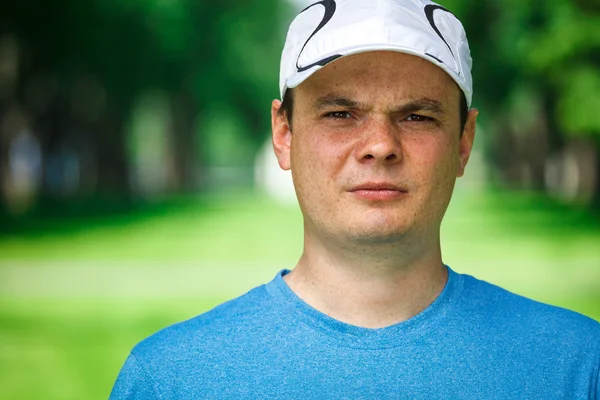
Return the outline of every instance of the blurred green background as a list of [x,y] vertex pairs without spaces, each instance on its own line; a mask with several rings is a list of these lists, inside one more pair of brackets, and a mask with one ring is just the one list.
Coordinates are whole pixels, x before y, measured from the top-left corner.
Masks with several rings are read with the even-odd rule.
[[[3,399],[106,399],[131,346],[162,327],[189,318],[271,279],[281,268],[292,268],[301,252],[302,222],[288,176],[279,170],[269,151],[269,105],[277,95],[279,58],[287,26],[296,11],[312,2],[299,0],[19,0],[0,3],[0,386]],[[475,151],[465,178],[460,180],[443,227],[444,260],[457,271],[473,274],[531,298],[573,309],[600,321],[600,53],[600,3],[595,0],[518,1],[514,0],[460,1],[441,1],[464,22],[474,57],[475,105],[481,112]]]

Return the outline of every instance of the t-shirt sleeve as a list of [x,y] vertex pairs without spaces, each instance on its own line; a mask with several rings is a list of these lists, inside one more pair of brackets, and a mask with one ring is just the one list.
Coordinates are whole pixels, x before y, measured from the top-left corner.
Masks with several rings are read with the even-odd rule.
[[[599,362],[598,369],[596,379],[595,397],[594,398],[594,393],[592,393],[592,399],[596,400],[600,400],[600,364]],[[593,387],[592,390],[594,390]]]
[[153,383],[150,377],[143,367],[134,355],[130,354],[122,368],[118,376],[115,384],[110,395],[109,400],[158,400]]

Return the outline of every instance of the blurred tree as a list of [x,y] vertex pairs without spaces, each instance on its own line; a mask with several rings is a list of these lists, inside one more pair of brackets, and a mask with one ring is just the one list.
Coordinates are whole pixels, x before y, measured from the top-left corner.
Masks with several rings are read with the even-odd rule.
[[[591,204],[593,200],[600,201],[600,166],[598,162],[600,151],[600,119],[596,116],[600,105],[597,94],[600,87],[600,5],[596,0],[566,0],[546,1],[492,0],[484,2],[444,1],[465,24],[470,40],[474,61],[475,105],[485,110],[483,117],[486,128],[486,148],[497,175],[508,186],[550,190],[570,200]],[[569,153],[587,147],[593,151]],[[575,141],[586,146],[571,145]],[[579,187],[572,190],[573,184]]]
[[[190,0],[155,1],[90,0],[83,2],[75,0],[23,0],[1,2],[0,7],[0,119],[16,107],[24,111],[28,126],[41,144],[43,159],[42,195],[74,196],[99,193],[128,194],[130,189],[129,168],[131,163],[127,149],[127,126],[137,99],[146,92],[160,90],[167,94],[172,123],[168,133],[173,170],[172,190],[189,190],[194,184],[194,170],[198,164],[196,150],[203,146],[197,142],[196,126],[208,109],[224,104],[244,122],[244,132],[239,132],[257,149],[269,127],[268,100],[276,94],[279,51],[283,40],[278,23],[286,5],[278,0],[234,0],[212,1]],[[7,165],[9,147],[18,132],[3,133],[0,164]],[[2,80],[2,67],[11,63],[16,64],[16,72]]]
[[[23,199],[23,191],[30,190],[30,196],[90,196],[102,193],[130,194],[131,184],[132,152],[128,148],[128,129],[139,99],[150,93],[161,93],[168,108],[162,145],[167,147],[162,168],[168,171],[169,191],[189,190],[196,185],[198,165],[210,164],[251,168],[251,158],[269,129],[268,100],[276,96],[279,56],[291,5],[283,0],[87,0],[23,0],[0,2],[0,162],[2,199]],[[599,163],[600,120],[596,117],[600,84],[600,8],[596,0],[569,0],[543,1],[493,0],[480,2],[442,1],[465,23],[474,57],[475,105],[484,110],[482,121],[486,128],[486,149],[498,177],[513,186],[545,189],[576,201],[600,200]],[[14,181],[26,175],[32,184],[18,185]],[[16,173],[15,165],[30,164]]]

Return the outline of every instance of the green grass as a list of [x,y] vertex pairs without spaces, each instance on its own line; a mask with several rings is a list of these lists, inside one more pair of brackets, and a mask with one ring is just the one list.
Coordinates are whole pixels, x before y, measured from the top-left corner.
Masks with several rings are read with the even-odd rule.
[[99,301],[80,300],[75,302],[45,300],[25,302],[5,302],[0,310],[0,363],[2,367],[1,382],[3,399],[106,399],[116,374],[133,344],[155,331],[174,322],[192,317],[200,310],[205,310],[215,305],[216,301],[203,300],[182,302],[168,301],[159,303],[150,301],[143,302],[135,301],[128,302],[111,300]]
[[[263,198],[241,193],[235,195],[182,200],[129,213],[76,218],[50,217],[30,222],[0,236],[0,383],[3,399],[105,399],[128,352],[139,340],[165,326],[198,314],[269,279],[281,268],[291,268],[301,252],[302,223],[298,208],[278,206]],[[458,271],[472,274],[533,298],[572,309],[600,320],[600,222],[597,216],[581,210],[566,208],[532,194],[509,195],[500,192],[481,194],[459,188],[443,226],[443,244],[445,261]]]
[[66,221],[61,218],[46,217],[36,225],[16,234],[6,235],[0,239],[0,259],[17,261],[40,260],[46,261],[87,260],[182,261],[202,259],[239,261],[286,258],[292,252],[299,254],[302,222],[297,210],[276,207],[263,198],[252,196],[247,193],[241,193],[236,195],[204,197],[182,200],[171,203],[170,207],[158,206],[139,213],[123,214],[113,217],[103,215]]

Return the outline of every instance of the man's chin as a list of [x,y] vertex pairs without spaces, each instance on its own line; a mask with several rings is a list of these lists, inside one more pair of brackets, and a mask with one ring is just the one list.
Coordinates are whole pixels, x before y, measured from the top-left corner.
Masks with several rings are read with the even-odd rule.
[[374,228],[357,230],[348,233],[347,239],[358,244],[371,245],[385,245],[399,243],[407,236],[407,230],[396,226],[392,228],[372,227]]

